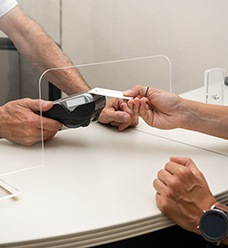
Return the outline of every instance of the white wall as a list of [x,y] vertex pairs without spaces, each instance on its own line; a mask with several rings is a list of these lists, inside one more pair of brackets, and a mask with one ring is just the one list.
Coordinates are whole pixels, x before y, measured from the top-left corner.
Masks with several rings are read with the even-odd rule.
[[220,67],[227,69],[228,65],[228,47],[227,18],[228,0],[200,0],[196,1],[182,0],[63,0],[63,48],[73,61],[76,64],[95,62],[160,54],[168,55],[172,63],[174,87],[175,91],[182,92],[203,85],[204,72],[207,68]]

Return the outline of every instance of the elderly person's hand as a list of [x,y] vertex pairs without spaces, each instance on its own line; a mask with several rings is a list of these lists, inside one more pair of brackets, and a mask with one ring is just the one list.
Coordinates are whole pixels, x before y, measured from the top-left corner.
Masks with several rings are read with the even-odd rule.
[[138,125],[138,116],[133,113],[129,108],[127,104],[123,99],[112,98],[108,100],[107,100],[105,108],[102,111],[99,117],[98,121],[103,124],[109,124],[116,127],[121,131],[129,127],[134,127]]
[[[0,107],[0,138],[4,138],[12,142],[26,146],[30,146],[41,141],[42,140],[41,133],[41,116],[38,114],[40,110],[45,111],[49,110],[53,106],[53,102],[41,100],[34,100],[27,98],[11,101]],[[62,128],[62,124],[55,120],[48,118],[42,117],[43,123],[43,135],[44,141],[48,141]]]

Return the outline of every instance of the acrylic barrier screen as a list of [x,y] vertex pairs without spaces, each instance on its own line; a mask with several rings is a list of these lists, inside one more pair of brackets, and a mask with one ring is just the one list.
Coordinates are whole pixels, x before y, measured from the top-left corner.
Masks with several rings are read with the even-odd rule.
[[[170,91],[172,91],[172,75],[171,63],[168,57],[163,55],[155,55],[144,57],[127,59],[88,64],[71,66],[62,68],[52,68],[44,72],[40,77],[37,83],[38,87],[38,98],[46,100],[46,94],[43,93],[50,81],[55,78],[62,79],[66,85],[70,80],[70,71],[77,69],[91,89],[98,87],[114,90],[121,91],[129,89],[137,84],[141,84],[146,86],[157,87]],[[1,179],[13,174],[20,173],[42,166],[48,166],[48,155],[45,145],[43,125],[42,107],[40,105],[40,111],[33,113],[40,117],[40,142],[29,147],[17,144],[14,143],[5,139],[0,140],[1,155],[0,174],[0,199],[16,196],[18,192],[14,186],[9,184]],[[64,128],[60,131],[65,131]],[[52,149],[49,146],[47,149]]]

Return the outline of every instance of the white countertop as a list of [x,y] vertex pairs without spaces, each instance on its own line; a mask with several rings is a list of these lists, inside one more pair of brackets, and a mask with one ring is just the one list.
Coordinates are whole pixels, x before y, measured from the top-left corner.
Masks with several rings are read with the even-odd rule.
[[5,199],[0,202],[0,214],[1,224],[0,247],[67,247],[86,247],[109,242],[157,230],[173,224],[169,219],[162,214],[156,206],[154,189],[152,183],[159,169],[163,167],[171,155],[186,156],[191,157],[202,171],[206,177],[213,193],[218,199],[224,202],[228,202],[227,172],[228,152],[227,143],[228,141],[193,132],[178,130],[165,132],[148,127],[141,119],[138,127],[119,132],[114,128],[93,123],[87,127],[60,131],[52,140],[45,144],[45,150],[44,159],[40,144],[28,148],[15,145],[5,140],[0,140],[1,157],[0,178],[20,190],[20,195],[15,199]]

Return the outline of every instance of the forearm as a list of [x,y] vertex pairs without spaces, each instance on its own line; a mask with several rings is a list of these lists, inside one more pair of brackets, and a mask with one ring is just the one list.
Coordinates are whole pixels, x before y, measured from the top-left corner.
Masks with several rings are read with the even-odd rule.
[[[27,34],[27,39],[30,41],[26,49],[25,46],[21,46],[19,49],[20,52],[27,57],[32,64],[41,72],[43,72],[48,69],[52,68],[71,67],[72,65],[72,68],[61,69],[57,70],[53,70],[46,74],[49,81],[53,83],[67,94],[72,94],[77,92],[86,91],[89,89],[85,82],[76,68],[73,67],[73,65],[67,57],[61,50],[54,42],[54,41],[50,39],[40,27],[35,24],[30,23],[33,27],[34,32]],[[35,32],[36,37],[33,36]],[[35,50],[35,52],[32,51]]]
[[186,129],[200,132],[218,137],[226,139],[228,139],[228,106],[214,105],[210,105],[208,104],[195,101],[188,100],[186,99],[182,99],[183,110],[182,115],[182,128]]
[[[52,68],[69,67],[73,65],[69,59],[39,25],[31,19],[24,14],[22,10],[18,6],[12,10],[12,13],[9,13],[10,17],[6,15],[6,17],[3,16],[1,22],[4,22],[4,17],[6,22],[4,26],[3,31],[8,35],[15,45],[20,53],[24,56],[33,64],[36,69],[42,73],[48,69]],[[50,72],[46,75],[49,81],[53,83],[67,94],[72,94],[77,92],[86,91],[89,89],[85,82],[78,71],[74,68],[71,68],[63,70],[55,70]],[[20,21],[17,20],[20,18]]]

